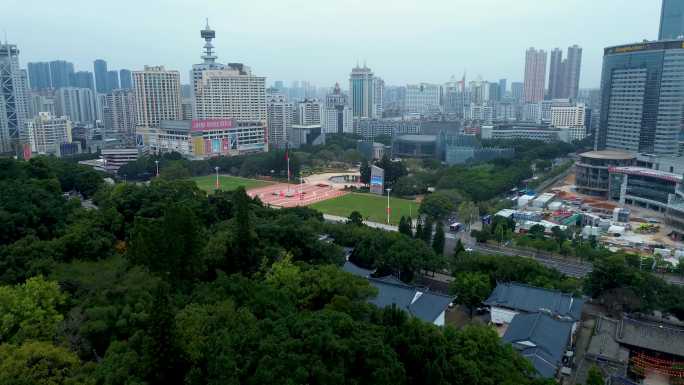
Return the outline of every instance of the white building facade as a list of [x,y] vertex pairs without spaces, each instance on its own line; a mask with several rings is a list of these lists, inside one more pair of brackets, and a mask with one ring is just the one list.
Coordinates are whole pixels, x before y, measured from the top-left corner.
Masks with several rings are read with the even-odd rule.
[[182,117],[180,75],[178,71],[171,70],[167,70],[162,66],[145,66],[143,71],[134,71],[133,76],[136,105],[136,126],[145,127],[159,127],[162,120],[180,120]]

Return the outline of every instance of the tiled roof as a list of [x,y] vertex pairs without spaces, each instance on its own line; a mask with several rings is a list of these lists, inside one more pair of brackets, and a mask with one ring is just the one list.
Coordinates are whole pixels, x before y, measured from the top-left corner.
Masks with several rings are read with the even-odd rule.
[[549,378],[554,377],[562,361],[563,356],[568,345],[572,329],[572,322],[560,320],[543,313],[519,314],[514,317],[503,337],[504,342],[510,343],[528,359],[542,376]]
[[684,329],[672,325],[636,320],[625,317],[619,324],[616,338],[619,343],[658,352],[662,352],[682,357],[684,357]]
[[503,307],[527,313],[546,312],[556,316],[568,318],[574,321],[579,321],[581,317],[581,312],[584,301],[569,294],[547,289],[535,287],[517,283],[499,283],[490,296],[484,303],[489,306]]

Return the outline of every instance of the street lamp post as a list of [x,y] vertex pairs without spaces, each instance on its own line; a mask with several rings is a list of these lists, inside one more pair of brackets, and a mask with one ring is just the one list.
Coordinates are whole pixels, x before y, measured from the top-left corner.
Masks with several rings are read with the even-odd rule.
[[156,170],[156,176],[159,177],[159,160],[155,160]]
[[217,166],[215,167],[216,175],[216,188],[217,190],[220,189],[219,174],[219,166]]
[[390,222],[390,193],[391,189],[389,188],[386,189],[387,193],[387,223],[389,226]]

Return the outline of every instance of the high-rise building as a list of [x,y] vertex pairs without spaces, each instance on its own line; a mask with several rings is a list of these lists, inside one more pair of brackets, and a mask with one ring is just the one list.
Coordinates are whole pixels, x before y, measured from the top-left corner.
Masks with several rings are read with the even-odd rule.
[[54,94],[53,90],[45,90],[43,91],[36,91],[30,92],[27,98],[28,102],[28,118],[33,118],[39,115],[40,112],[46,112],[54,116],[56,113],[56,106]]
[[557,128],[568,129],[569,131],[569,140],[572,141],[584,139],[586,135],[585,122],[586,112],[586,108],[584,104],[579,104],[572,106],[551,106],[551,125]]
[[106,95],[106,100],[104,110],[104,121],[107,137],[122,137],[128,139],[132,139],[135,134],[136,117],[135,110],[136,106],[135,95],[132,90],[124,89],[117,89]]
[[52,88],[59,89],[57,88],[67,87],[71,86],[71,79],[73,78],[74,70],[74,64],[63,60],[56,60],[49,63],[50,67],[51,79]]
[[59,155],[60,149],[60,145],[72,142],[72,126],[71,122],[66,116],[56,117],[47,112],[40,112],[38,116],[33,119],[27,121],[27,131],[32,152],[43,154],[54,154]]
[[158,128],[162,120],[180,120],[182,117],[180,83],[180,75],[178,71],[171,70],[167,70],[162,66],[145,66],[143,71],[134,71],[133,76],[136,105],[136,126],[145,127]]
[[564,75],[563,60],[563,51],[558,48],[554,48],[550,54],[549,76],[548,93],[550,98],[552,99],[564,97],[563,92],[563,79]]
[[192,99],[183,98],[181,102],[182,112],[182,120],[191,120],[194,118],[193,111],[193,103]]
[[560,98],[576,99],[578,95],[581,69],[582,53],[582,48],[577,45],[572,45],[574,46],[568,47],[566,60],[563,61],[562,71],[563,75],[562,83],[562,93]]
[[383,116],[383,109],[384,91],[385,85],[383,79],[379,77],[375,77],[373,85],[374,85],[373,99],[374,107],[374,116],[379,118]]
[[507,89],[507,79],[499,79],[499,92],[500,98],[502,98],[506,97]]
[[28,64],[28,69],[30,88],[33,90],[43,90],[51,88],[52,86],[50,70],[50,64],[47,62],[33,62]]
[[65,116],[75,123],[92,124],[97,119],[96,112],[96,102],[92,89],[86,88],[64,87],[56,90],[56,108],[57,116]]
[[361,117],[370,118],[374,117],[375,110],[373,97],[375,93],[374,78],[372,70],[365,65],[362,67],[357,66],[352,69],[350,76],[350,102],[354,118],[359,118]]
[[290,133],[293,119],[293,114],[294,108],[293,104],[288,102],[286,98],[280,93],[267,96],[267,111],[268,133],[268,140],[270,148],[284,148],[288,141],[288,133]]
[[295,110],[295,124],[300,125],[321,125],[321,103],[316,99],[305,99],[296,103]]
[[88,88],[94,91],[94,81],[92,72],[86,71],[78,71],[73,74],[71,83],[73,87],[80,88]]
[[103,94],[108,92],[107,81],[107,61],[100,59],[94,60],[94,73],[95,77],[96,89],[97,93],[103,93]]
[[7,152],[19,149],[19,145],[27,142],[28,140],[25,129],[25,122],[27,119],[27,77],[26,72],[21,70],[19,64],[19,50],[16,45],[6,43],[0,44],[0,152]]
[[525,103],[530,103],[542,101],[544,98],[545,87],[546,69],[547,53],[543,50],[536,50],[534,47],[527,49],[526,54],[524,80],[524,90],[523,99]]
[[[230,122],[224,130],[227,136],[223,154],[235,154],[268,150],[268,137],[265,77],[254,76],[249,67],[241,63],[230,63],[226,65],[215,62],[218,56],[214,55],[212,41],[215,37],[215,31],[209,28],[208,20],[205,29],[201,30],[201,36],[205,41],[203,63],[194,65],[191,74],[193,85],[195,107],[193,116],[197,120],[220,120],[224,122]],[[213,145],[211,153],[218,153],[218,149]],[[200,146],[199,141],[195,145]]]
[[325,107],[322,114],[322,127],[324,132],[332,134],[343,133],[353,133],[353,121],[351,108],[348,104],[346,95],[341,90],[340,86],[336,83],[332,92],[326,96],[326,100]]
[[684,111],[684,40],[651,42],[609,47],[604,50],[601,86],[601,101],[598,131],[595,140],[595,148],[600,149],[617,149],[665,156],[678,154],[678,140],[682,132],[682,118]]
[[522,82],[512,82],[511,85],[511,94],[514,100],[519,101],[521,101],[523,96],[524,90],[524,83]]
[[678,39],[684,36],[684,3],[680,0],[663,0],[662,4],[661,13],[659,35],[658,40],[663,40]]
[[407,85],[406,90],[406,98],[405,113],[410,114],[419,114],[423,115],[435,111],[439,111],[440,107],[440,86],[435,84],[423,83],[412,85]]
[[133,86],[132,83],[132,74],[130,70],[126,69],[121,69],[119,72],[120,83],[120,87],[121,89],[132,90]]
[[112,70],[107,72],[107,78],[106,82],[107,86],[107,91],[108,93],[116,89],[120,89],[119,76],[119,72],[115,70]]
[[490,84],[489,82],[489,93],[488,91],[489,97],[489,101],[497,102],[501,100],[502,96],[500,92],[500,87],[498,83],[491,82]]

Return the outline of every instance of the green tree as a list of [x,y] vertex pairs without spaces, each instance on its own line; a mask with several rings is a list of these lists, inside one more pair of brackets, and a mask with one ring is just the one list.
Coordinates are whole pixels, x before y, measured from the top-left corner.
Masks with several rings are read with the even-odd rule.
[[5,344],[0,345],[0,384],[15,385],[62,385],[73,384],[81,382],[72,381],[78,372],[80,366],[78,358],[74,354],[63,348],[54,346],[49,342],[29,341],[21,345]]
[[348,219],[347,223],[354,225],[359,226],[363,225],[363,217],[360,212],[356,211],[352,211],[349,216]]
[[604,381],[603,376],[601,371],[596,365],[592,365],[588,372],[587,380],[586,381],[586,385],[604,385]]
[[433,236],[433,223],[432,219],[428,216],[427,218],[426,216],[423,226],[423,230],[421,234],[421,238],[425,243],[427,245],[431,245]]
[[408,219],[403,216],[402,216],[399,223],[398,227],[398,231],[401,233],[406,235],[410,237],[413,237],[412,224],[412,219],[409,217]]
[[462,201],[458,207],[458,215],[459,219],[463,222],[466,228],[466,231],[469,231],[472,224],[478,219],[479,215],[477,206],[473,202],[469,201]]
[[442,222],[438,221],[435,227],[435,233],[432,242],[432,247],[435,253],[439,255],[443,255],[445,244],[445,239],[444,226]]
[[486,274],[474,272],[461,272],[455,276],[455,278],[450,284],[450,293],[456,297],[455,302],[467,307],[472,318],[474,309],[483,301],[487,298],[491,291],[490,281],[488,276]]
[[45,280],[41,275],[27,280],[24,284],[13,286],[0,286],[0,342],[20,342],[31,339],[38,340],[50,340],[55,334],[57,325],[63,318],[57,308],[65,303],[66,296],[60,292],[59,285],[55,282]]
[[444,220],[449,214],[453,212],[455,208],[451,200],[446,195],[436,192],[437,193],[430,194],[425,197],[421,203],[419,210],[420,213],[437,220]]
[[417,239],[422,239],[423,237],[424,230],[423,225],[423,221],[420,217],[417,219],[416,230],[415,228],[414,238]]
[[184,161],[172,161],[167,163],[162,167],[160,167],[160,177],[169,180],[187,179],[191,177],[189,169],[185,166]]

